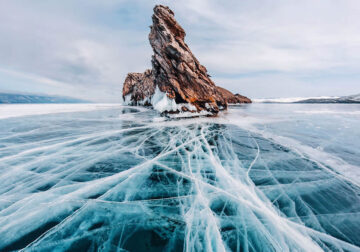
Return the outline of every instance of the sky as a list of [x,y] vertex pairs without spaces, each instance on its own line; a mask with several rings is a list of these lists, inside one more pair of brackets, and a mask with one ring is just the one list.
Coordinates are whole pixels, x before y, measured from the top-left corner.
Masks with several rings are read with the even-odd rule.
[[148,41],[153,7],[157,4],[168,5],[175,13],[175,17],[186,31],[185,41],[201,64],[205,66],[215,83],[232,91],[253,98],[339,96],[360,93],[360,0],[227,0],[163,0],[159,1],[147,0],[63,0],[33,1],[27,0],[0,0],[0,92],[32,93],[68,96],[99,102],[121,102],[123,83],[128,72],[142,72],[151,66],[152,50]]

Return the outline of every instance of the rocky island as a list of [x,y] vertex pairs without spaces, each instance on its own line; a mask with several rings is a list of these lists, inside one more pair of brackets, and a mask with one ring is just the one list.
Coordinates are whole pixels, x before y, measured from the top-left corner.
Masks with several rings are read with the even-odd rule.
[[220,111],[226,109],[229,103],[251,103],[250,99],[244,96],[238,94],[234,95],[229,91],[216,85],[210,78],[206,68],[200,63],[192,53],[188,45],[184,42],[185,32],[175,19],[173,11],[169,7],[158,5],[154,7],[154,13],[152,17],[153,22],[149,36],[149,40],[154,53],[151,60],[152,68],[147,70],[143,73],[129,73],[126,78],[123,87],[123,97],[125,104],[132,105],[140,105],[151,106],[155,109],[164,114],[176,114],[181,113],[192,116],[201,115],[206,115],[211,116],[215,115]]

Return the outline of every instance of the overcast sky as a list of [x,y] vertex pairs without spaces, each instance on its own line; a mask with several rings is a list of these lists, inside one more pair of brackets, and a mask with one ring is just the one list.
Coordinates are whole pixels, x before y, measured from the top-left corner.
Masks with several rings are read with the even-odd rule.
[[41,93],[71,96],[101,102],[120,102],[123,82],[128,72],[142,72],[151,66],[150,62],[152,51],[148,41],[149,28],[153,6],[160,3],[167,5],[175,12],[175,16],[187,33],[185,40],[199,61],[206,67],[216,84],[252,98],[326,96],[334,96],[360,93],[360,0],[218,0],[188,0],[174,1],[130,0],[105,1],[73,0],[24,1],[12,0],[0,0],[0,91]]

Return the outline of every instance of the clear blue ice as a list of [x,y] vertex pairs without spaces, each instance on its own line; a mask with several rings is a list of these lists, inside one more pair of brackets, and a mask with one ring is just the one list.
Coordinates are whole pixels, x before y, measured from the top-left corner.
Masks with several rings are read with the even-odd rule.
[[6,116],[0,105],[0,251],[22,250],[27,251],[360,251],[360,105],[252,104],[232,107],[217,118],[165,119],[155,111],[142,108],[121,106],[70,105],[69,109],[43,113],[31,113],[37,110],[22,105],[15,108],[8,104]]

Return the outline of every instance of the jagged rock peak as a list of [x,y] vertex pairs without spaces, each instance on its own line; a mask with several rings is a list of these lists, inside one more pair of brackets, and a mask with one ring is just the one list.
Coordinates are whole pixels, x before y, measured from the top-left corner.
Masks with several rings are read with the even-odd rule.
[[160,5],[154,6],[154,13],[152,17],[153,22],[149,36],[149,40],[154,53],[152,57],[152,70],[148,70],[143,73],[129,73],[124,83],[123,90],[123,98],[126,104],[133,105],[152,105],[154,109],[166,114],[181,113],[195,115],[216,115],[219,111],[227,108],[227,103],[246,103],[251,102],[248,98],[238,95],[234,95],[230,91],[216,86],[210,78],[206,68],[202,65],[193,54],[184,40],[186,35],[184,30],[175,19],[174,14],[168,7]]
[[156,86],[158,86],[161,92],[165,92],[170,99],[175,99],[176,103],[189,103],[197,108],[198,112],[204,110],[212,114],[216,114],[220,109],[226,109],[227,105],[225,100],[217,90],[215,85],[207,73],[207,69],[201,65],[184,41],[185,35],[185,31],[177,22],[174,17],[174,13],[167,7],[158,4],[154,9],[154,13],[152,17],[153,22],[149,36],[149,40],[154,52],[152,59],[153,72]]

